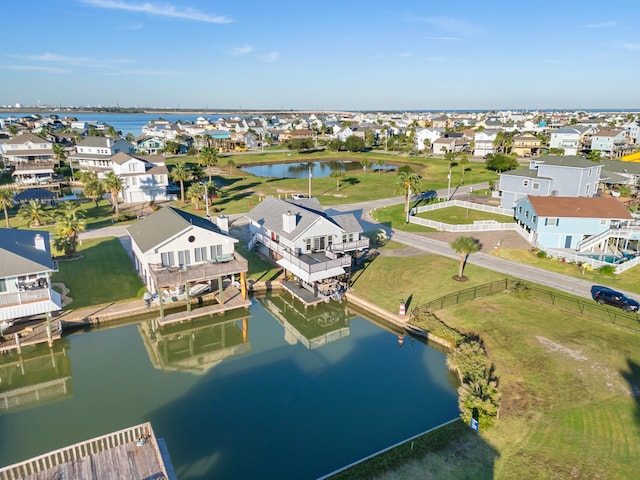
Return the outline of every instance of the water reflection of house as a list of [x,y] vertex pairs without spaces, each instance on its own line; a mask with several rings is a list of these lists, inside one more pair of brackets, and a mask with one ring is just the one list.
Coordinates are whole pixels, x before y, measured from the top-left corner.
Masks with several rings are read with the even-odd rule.
[[196,374],[203,374],[227,358],[251,352],[251,345],[248,339],[248,313],[241,316],[233,312],[221,317],[215,317],[207,316],[189,321],[162,326],[154,320],[139,323],[138,328],[150,358],[155,368],[165,371],[184,371]]
[[71,381],[71,361],[67,354],[69,347],[69,341],[65,339],[55,343],[51,348],[41,345],[19,354],[15,350],[4,355],[0,364],[0,413],[35,406],[69,397],[72,395]]
[[298,308],[296,301],[280,296],[271,295],[263,297],[256,297],[257,301],[284,327],[285,340],[292,345],[298,342],[304,345],[307,349],[312,350],[341,339],[350,336],[349,322],[357,316],[350,313],[344,305],[334,303],[324,304],[312,309]]

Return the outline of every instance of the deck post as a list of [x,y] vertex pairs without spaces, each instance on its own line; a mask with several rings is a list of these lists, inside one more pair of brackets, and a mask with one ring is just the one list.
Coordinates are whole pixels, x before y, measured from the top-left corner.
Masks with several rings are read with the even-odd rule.
[[223,277],[221,276],[219,277],[218,278],[218,284],[219,296],[220,300],[219,300],[221,304],[224,304],[224,294],[223,281]]
[[161,288],[158,293],[159,306],[160,320],[163,320],[164,318],[163,298],[163,294]]
[[15,340],[18,353],[21,354],[21,350],[20,339],[19,335],[16,331],[15,336]]
[[47,322],[46,328],[48,340],[48,344],[50,348],[53,346],[52,332],[51,317],[51,312],[47,312],[46,316]]
[[191,307],[189,287],[189,283],[187,281],[185,284],[185,293],[187,305],[187,312],[191,312]]
[[242,298],[244,300],[248,299],[247,298],[247,286],[246,273],[244,272],[240,272],[240,282]]

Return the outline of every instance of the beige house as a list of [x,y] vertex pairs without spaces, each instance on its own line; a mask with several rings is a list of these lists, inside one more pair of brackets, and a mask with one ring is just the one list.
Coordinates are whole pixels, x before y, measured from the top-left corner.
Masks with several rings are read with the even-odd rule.
[[525,134],[521,135],[513,136],[512,153],[519,157],[524,157],[537,156],[539,155],[542,142],[539,138],[531,134]]

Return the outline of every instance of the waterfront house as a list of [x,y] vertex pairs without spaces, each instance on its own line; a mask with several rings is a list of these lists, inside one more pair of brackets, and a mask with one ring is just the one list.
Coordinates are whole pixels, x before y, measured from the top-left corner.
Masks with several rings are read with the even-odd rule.
[[164,157],[158,155],[145,157],[120,152],[109,159],[114,173],[123,179],[123,188],[120,195],[124,203],[153,202],[164,200],[175,200],[175,194],[168,193],[169,181],[168,170],[164,163]]
[[221,295],[223,289],[232,284],[242,289],[242,299],[247,300],[246,283],[247,261],[235,251],[235,244],[239,241],[223,232],[228,231],[228,217],[216,217],[217,224],[209,220],[172,207],[164,207],[129,227],[128,231],[131,237],[135,267],[150,293],[156,293],[160,300],[170,300],[191,292],[213,290],[215,280]]
[[618,158],[632,151],[632,147],[627,139],[626,133],[624,129],[605,127],[601,127],[596,129],[591,138],[590,150],[594,151],[596,150],[600,152],[601,156],[606,156],[612,158]]
[[541,140],[532,134],[526,133],[527,134],[517,135],[513,137],[512,147],[511,152],[519,157],[538,156],[541,145]]
[[352,261],[352,253],[369,247],[369,239],[362,235],[364,229],[353,214],[327,215],[316,198],[310,198],[283,200],[272,197],[268,197],[247,214],[251,238],[248,245],[250,249],[256,248],[298,279],[302,287],[317,295],[320,283],[343,276],[351,271]]
[[160,138],[146,135],[142,135],[142,136],[135,138],[135,145],[136,151],[142,153],[150,155],[154,155],[162,153],[166,145],[165,140]]
[[76,147],[76,152],[68,157],[74,167],[81,171],[94,171],[98,176],[98,178],[104,178],[112,169],[111,157],[121,152],[132,154],[136,153],[134,145],[122,138],[116,138],[90,136],[81,141]]
[[48,315],[63,308],[60,294],[52,289],[51,274],[57,270],[57,265],[52,259],[49,241],[49,233],[45,231],[38,231],[0,228],[0,322],[11,322],[33,316]]
[[515,209],[515,220],[529,232],[529,241],[535,246],[542,249],[552,248],[577,249],[582,241],[594,236],[601,235],[606,232],[611,232],[611,237],[615,237],[615,232],[620,229],[621,225],[633,220],[632,216],[620,202],[611,197],[595,197],[589,198],[528,196],[517,201]]
[[574,197],[593,197],[597,191],[602,165],[577,156],[544,156],[530,160],[528,168],[522,168],[500,173],[499,187],[501,200],[501,207],[507,209],[513,208],[518,200],[528,195],[543,196]]
[[26,132],[16,136],[0,144],[0,150],[2,154],[3,161],[8,165],[13,167],[13,171],[12,175],[17,183],[30,184],[47,183],[51,181],[54,172],[54,168],[57,164],[54,154],[53,147],[53,143],[30,132]]
[[582,128],[572,127],[562,127],[551,132],[549,147],[551,149],[563,149],[564,155],[576,156],[581,149],[581,145],[580,140],[582,135],[587,128],[583,127]]

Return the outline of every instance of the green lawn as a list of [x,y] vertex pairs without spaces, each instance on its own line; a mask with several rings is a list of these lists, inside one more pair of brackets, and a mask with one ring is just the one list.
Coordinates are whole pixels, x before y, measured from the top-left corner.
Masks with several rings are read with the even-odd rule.
[[514,217],[472,209],[468,209],[456,206],[449,207],[416,214],[417,217],[450,224],[472,224],[476,221],[491,220],[501,223],[515,223]]
[[68,295],[75,300],[64,309],[86,307],[136,298],[140,294],[143,284],[133,266],[131,261],[119,240],[113,237],[84,241],[79,250],[81,258],[74,260],[59,260],[59,272],[54,274],[52,278],[54,283],[64,283],[70,291]]

